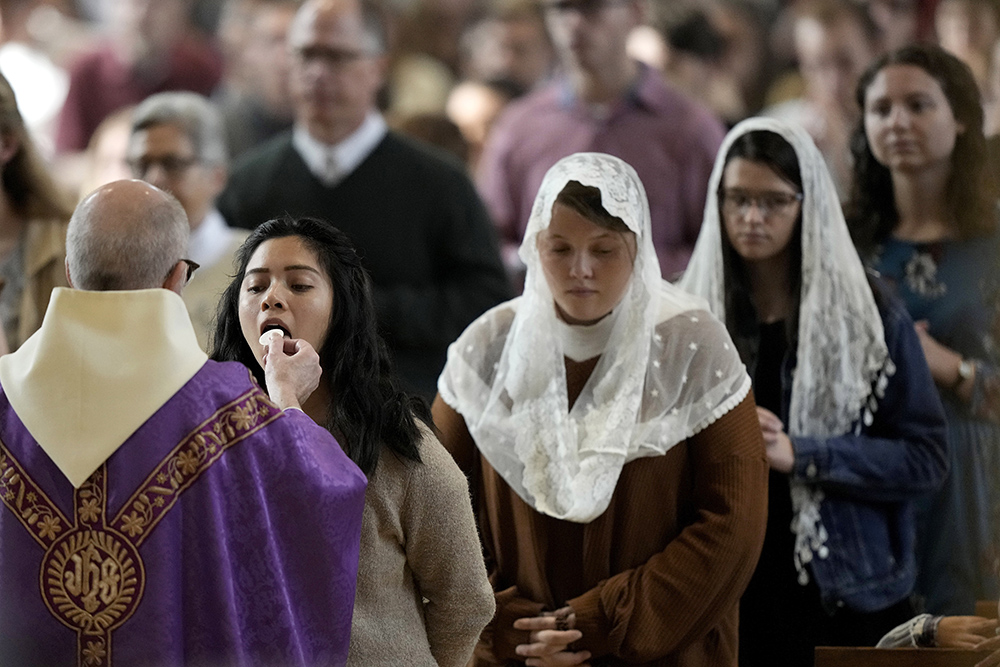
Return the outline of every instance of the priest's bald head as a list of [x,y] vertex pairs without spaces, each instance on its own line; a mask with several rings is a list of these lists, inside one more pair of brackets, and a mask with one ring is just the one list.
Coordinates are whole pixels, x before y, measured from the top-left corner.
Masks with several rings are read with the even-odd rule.
[[70,220],[67,233],[66,273],[69,284],[77,289],[95,291],[148,289],[162,287],[180,293],[188,276],[188,263],[181,259],[188,247],[189,224],[184,209],[174,197],[154,186],[139,180],[121,180],[102,186],[86,197],[77,207]]

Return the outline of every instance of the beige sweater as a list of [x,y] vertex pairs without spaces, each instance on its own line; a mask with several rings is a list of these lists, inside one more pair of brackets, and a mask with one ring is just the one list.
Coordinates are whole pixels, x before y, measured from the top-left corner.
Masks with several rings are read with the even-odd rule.
[[461,667],[468,663],[481,632],[493,617],[495,606],[492,588],[487,578],[466,479],[448,453],[430,431],[423,428],[425,435],[420,446],[421,464],[402,460],[390,452],[384,451],[367,489],[363,520],[357,589],[348,664],[360,667],[434,666]]
[[29,221],[23,236],[25,281],[21,298],[18,332],[14,338],[8,341],[9,351],[14,351],[32,334],[40,327],[52,290],[56,287],[67,286],[65,263],[65,242],[67,221],[58,219],[37,219]]

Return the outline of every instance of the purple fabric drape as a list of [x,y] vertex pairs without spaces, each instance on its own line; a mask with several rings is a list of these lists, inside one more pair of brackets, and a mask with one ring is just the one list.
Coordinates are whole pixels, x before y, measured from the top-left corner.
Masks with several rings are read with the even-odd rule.
[[280,412],[254,384],[243,365],[210,362],[134,433],[80,489],[74,489],[21,424],[2,392],[0,396],[0,523],[0,664],[38,665],[291,665],[313,667],[346,663],[355,588],[365,480],[329,433],[299,411]]

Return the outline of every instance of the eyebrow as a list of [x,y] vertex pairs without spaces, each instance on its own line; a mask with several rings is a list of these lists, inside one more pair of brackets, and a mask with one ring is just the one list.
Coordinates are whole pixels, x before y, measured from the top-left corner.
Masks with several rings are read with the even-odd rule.
[[[901,96],[903,100],[908,100],[918,98],[933,99],[934,97],[932,93],[924,90],[905,91]],[[883,94],[871,100],[872,102],[876,102],[884,100],[891,99],[888,94]]]
[[[613,237],[617,233],[609,230],[595,236],[587,237],[591,240],[597,240],[602,239],[608,237]],[[549,238],[561,239],[562,241],[568,237],[549,231]]]
[[[310,271],[317,274],[321,273],[315,268],[308,265],[289,265],[284,267],[284,271],[295,271],[299,270]],[[253,268],[246,271],[246,275],[255,274],[270,273],[270,269],[266,267],[261,267],[257,268]]]

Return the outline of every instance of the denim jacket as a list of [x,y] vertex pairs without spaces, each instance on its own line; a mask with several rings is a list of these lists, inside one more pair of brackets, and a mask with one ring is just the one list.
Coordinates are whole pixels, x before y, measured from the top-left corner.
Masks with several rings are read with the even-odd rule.
[[[828,534],[825,557],[815,553],[810,568],[822,595],[823,604],[830,610],[845,606],[859,612],[875,612],[902,600],[912,592],[916,576],[914,499],[939,487],[948,469],[945,415],[911,319],[900,302],[876,283],[872,284],[883,322],[888,353],[896,367],[868,427],[861,418],[850,433],[829,438],[791,437],[795,455],[791,479],[818,486],[825,496],[820,505],[821,521]],[[795,364],[795,350],[790,349],[782,364],[782,420],[787,423]]]

